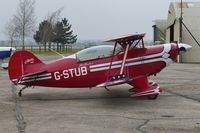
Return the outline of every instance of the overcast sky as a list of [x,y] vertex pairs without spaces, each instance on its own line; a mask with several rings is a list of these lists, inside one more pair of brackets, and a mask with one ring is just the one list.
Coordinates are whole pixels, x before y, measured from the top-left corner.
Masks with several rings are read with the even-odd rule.
[[[84,40],[89,39],[102,39],[104,40],[110,37],[116,36],[129,33],[142,32],[147,33],[146,40],[153,40],[153,31],[152,27],[153,23],[153,20],[158,19],[167,19],[167,13],[170,2],[170,0],[36,0],[35,7],[35,15],[37,19],[37,23],[36,26],[50,13],[62,7],[64,8],[61,14],[61,17],[65,17],[69,19],[69,21],[72,25],[72,29],[74,30],[74,34],[78,34],[78,39]],[[7,39],[3,32],[5,25],[16,11],[18,4],[19,0],[0,0],[1,4],[0,5],[0,40]]]

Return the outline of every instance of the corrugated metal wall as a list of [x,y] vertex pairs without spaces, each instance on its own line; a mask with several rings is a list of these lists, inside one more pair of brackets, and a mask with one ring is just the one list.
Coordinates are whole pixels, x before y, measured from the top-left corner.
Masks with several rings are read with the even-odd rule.
[[[183,21],[184,23],[200,44],[200,6],[185,6],[188,8],[183,8]],[[180,60],[182,62],[199,63],[200,61],[200,48],[191,36],[184,26],[183,25],[183,29],[182,34],[183,34],[182,43],[185,43],[193,46],[193,48],[188,52],[181,55]],[[167,23],[168,21],[168,27],[166,33],[166,42],[170,42],[170,29],[169,27],[174,24],[174,41],[180,41],[180,24],[179,20],[180,16],[180,9],[181,8],[177,9],[176,3],[171,3],[169,9],[168,14],[168,18]],[[196,4],[199,5],[200,5],[200,3]]]

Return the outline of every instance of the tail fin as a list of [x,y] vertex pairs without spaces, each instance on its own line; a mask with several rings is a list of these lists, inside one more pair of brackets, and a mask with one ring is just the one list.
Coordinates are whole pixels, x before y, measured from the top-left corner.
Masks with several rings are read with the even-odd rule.
[[24,76],[25,75],[26,75],[39,72],[44,71],[44,68],[45,64],[34,55],[31,53],[27,51],[18,51],[16,52],[11,56],[8,67],[8,72],[10,80],[12,80],[19,79],[19,78]]

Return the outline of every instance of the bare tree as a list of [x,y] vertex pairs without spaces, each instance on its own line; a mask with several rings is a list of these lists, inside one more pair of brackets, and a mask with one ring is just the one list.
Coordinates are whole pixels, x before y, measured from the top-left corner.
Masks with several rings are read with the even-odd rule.
[[15,22],[13,22],[18,29],[17,30],[19,37],[21,37],[22,41],[23,48],[24,50],[25,37],[31,36],[31,34],[32,34],[35,27],[35,18],[34,9],[35,1],[33,0],[20,0],[19,3],[16,14],[15,13],[14,18]]
[[39,42],[43,44],[45,49],[46,52],[46,47],[48,42],[49,51],[51,49],[52,35],[53,29],[55,25],[60,18],[60,13],[62,12],[63,8],[59,8],[59,9],[48,15],[46,19],[39,24],[39,29],[33,37],[36,41],[37,42]]
[[14,40],[14,39],[18,37],[18,27],[16,27],[14,22],[15,22],[14,18],[13,18],[6,24],[4,32],[8,37],[9,38],[11,47],[13,46]]
[[58,9],[52,13],[47,16],[47,21],[51,23],[53,25],[55,25],[60,18],[60,15],[62,11],[64,8],[60,8]]
[[50,51],[51,47],[51,43],[52,37],[51,33],[54,32],[51,30],[53,30],[57,22],[60,18],[60,15],[62,11],[64,8],[60,8],[58,9],[52,13],[48,15],[47,20],[51,25],[52,26],[50,30],[47,26],[46,30],[46,34],[49,39],[48,44],[50,45],[48,46]]

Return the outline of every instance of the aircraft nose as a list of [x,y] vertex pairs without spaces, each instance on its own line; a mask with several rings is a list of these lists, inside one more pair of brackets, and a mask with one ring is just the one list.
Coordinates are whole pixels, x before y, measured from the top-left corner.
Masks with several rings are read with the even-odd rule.
[[190,50],[192,47],[192,46],[187,44],[181,43],[180,44],[179,42],[178,47],[181,52],[185,52]]
[[16,48],[13,48],[12,46],[11,51],[16,51]]

